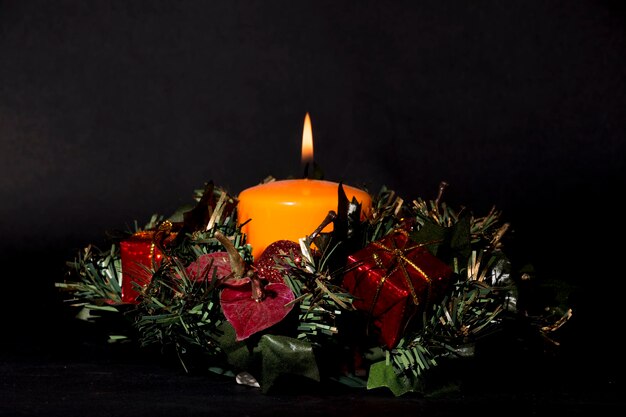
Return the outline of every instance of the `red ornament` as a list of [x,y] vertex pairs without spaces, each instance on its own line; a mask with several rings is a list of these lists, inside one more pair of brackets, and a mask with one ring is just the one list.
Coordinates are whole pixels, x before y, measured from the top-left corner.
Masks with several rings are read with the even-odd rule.
[[367,313],[374,327],[378,330],[380,342],[390,349],[396,346],[411,318],[421,311],[427,303],[435,301],[441,297],[448,285],[453,272],[450,267],[433,255],[422,245],[411,242],[406,231],[398,230],[356,252],[348,257],[348,264],[358,264],[358,266],[346,274],[343,279],[343,286],[356,297],[353,304],[356,309]]
[[293,254],[295,258],[295,262],[300,265],[303,263],[300,246],[299,244],[293,241],[285,240],[279,240],[269,245],[258,258],[254,265],[258,275],[269,282],[275,282],[280,283],[284,282],[279,268],[277,268],[277,259]]
[[144,287],[151,282],[152,275],[149,271],[158,268],[163,258],[163,254],[158,248],[153,241],[154,235],[154,231],[141,231],[134,234],[120,243],[120,253],[122,273],[121,298],[123,303],[129,303],[136,304],[138,295],[135,285],[137,284]]

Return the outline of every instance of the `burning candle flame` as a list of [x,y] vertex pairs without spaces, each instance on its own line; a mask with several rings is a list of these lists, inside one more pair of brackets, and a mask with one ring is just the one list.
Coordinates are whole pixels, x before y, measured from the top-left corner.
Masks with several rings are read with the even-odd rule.
[[305,116],[303,132],[302,137],[302,146],[301,161],[304,166],[308,165],[312,165],[314,161],[312,128],[310,116],[308,111]]

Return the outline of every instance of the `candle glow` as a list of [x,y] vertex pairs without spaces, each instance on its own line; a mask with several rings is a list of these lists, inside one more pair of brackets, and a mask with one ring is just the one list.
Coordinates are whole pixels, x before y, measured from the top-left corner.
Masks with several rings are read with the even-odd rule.
[[301,157],[301,161],[303,165],[312,164],[314,160],[314,152],[313,143],[312,126],[310,116],[308,111],[305,116],[302,139]]
[[[279,180],[251,187],[241,192],[238,197],[237,216],[238,224],[243,224],[242,231],[247,236],[247,243],[252,246],[252,254],[255,259],[259,257],[265,248],[274,242],[281,240],[297,241],[313,233],[331,210],[337,211],[339,183],[324,180],[299,179],[295,180]],[[313,141],[310,115],[306,113],[302,138],[302,164],[313,163]],[[369,212],[371,205],[371,197],[366,191],[343,184],[344,192],[349,200],[356,199],[361,205],[363,217]],[[332,231],[332,223],[322,230],[328,232]]]

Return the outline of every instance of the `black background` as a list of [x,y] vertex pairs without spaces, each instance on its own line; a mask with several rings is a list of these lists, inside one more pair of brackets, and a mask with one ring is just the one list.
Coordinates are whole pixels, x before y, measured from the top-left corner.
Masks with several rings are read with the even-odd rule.
[[192,191],[210,180],[235,194],[271,175],[281,178],[300,174],[300,143],[304,113],[312,116],[316,161],[324,170],[326,179],[369,188],[374,193],[384,184],[407,199],[435,197],[440,180],[450,183],[444,198],[453,207],[466,206],[479,216],[495,206],[512,225],[507,244],[516,267],[533,263],[540,279],[561,279],[575,287],[571,301],[582,333],[575,343],[586,367],[597,353],[600,367],[615,354],[623,283],[623,206],[626,123],[626,28],[623,2],[554,0],[440,1],[0,1],[0,272],[4,321],[18,326],[10,338],[43,337],[63,331],[62,311],[53,284],[63,278],[65,262],[86,244],[103,242],[105,231],[147,222],[153,213],[170,214],[179,206],[191,202]]

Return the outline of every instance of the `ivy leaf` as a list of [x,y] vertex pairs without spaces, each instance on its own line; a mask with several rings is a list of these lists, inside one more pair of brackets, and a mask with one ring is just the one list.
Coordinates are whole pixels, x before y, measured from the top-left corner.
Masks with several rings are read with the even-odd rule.
[[442,226],[433,222],[427,221],[418,231],[411,233],[410,237],[415,242],[419,244],[424,244],[431,253],[441,259],[445,262],[449,263],[456,257],[462,259],[467,259],[471,252],[471,220],[469,215],[465,215],[458,220],[453,226],[447,227]]
[[451,255],[452,256],[458,255],[461,259],[466,259],[470,256],[471,250],[471,220],[470,215],[463,215],[450,229],[450,239],[449,244]]
[[221,334],[217,339],[220,347],[225,353],[227,358],[227,362],[238,370],[246,370],[250,368],[253,360],[251,351],[246,343],[241,341],[237,341],[235,331],[231,324],[225,320],[219,327]]
[[410,234],[410,238],[415,242],[419,244],[424,244],[427,248],[434,256],[438,256],[439,249],[444,243],[449,235],[449,229],[432,222],[425,222],[423,226],[417,231]]
[[396,374],[396,373],[392,365],[387,365],[386,360],[374,363],[370,366],[369,375],[367,383],[367,389],[372,389],[386,387],[397,397],[405,394],[408,392],[416,392],[418,391],[416,379],[412,381],[408,376],[401,374]]
[[268,334],[261,337],[258,346],[255,350],[261,355],[262,369],[261,388],[264,393],[267,393],[281,375],[292,375],[301,376],[320,382],[320,376],[319,372],[311,344],[307,342],[285,336]]

